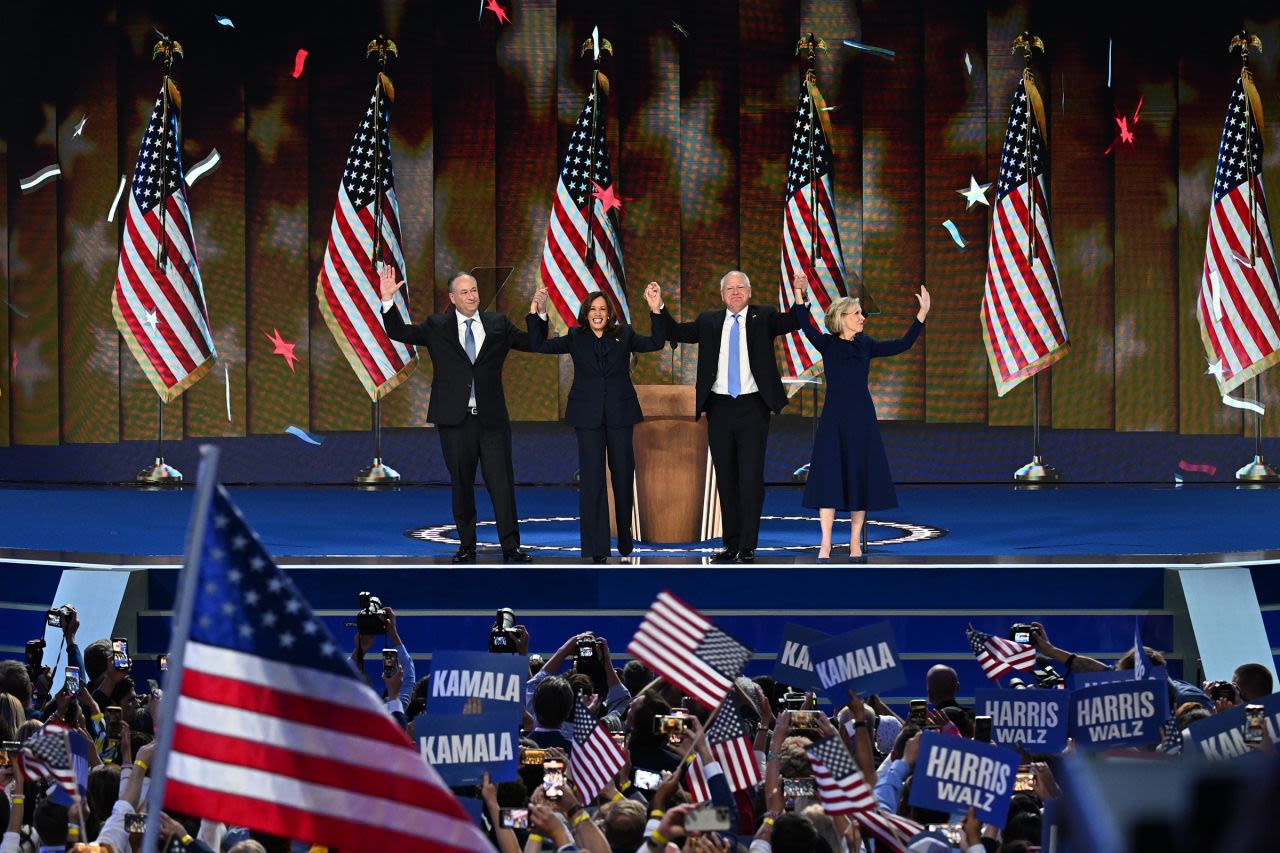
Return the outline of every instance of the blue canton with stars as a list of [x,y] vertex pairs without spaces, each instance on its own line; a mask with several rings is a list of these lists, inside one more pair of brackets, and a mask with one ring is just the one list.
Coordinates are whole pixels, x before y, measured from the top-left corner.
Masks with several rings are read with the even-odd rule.
[[721,744],[739,738],[750,736],[754,734],[742,717],[733,697],[729,697],[724,703],[707,733],[707,740],[709,744],[714,745]]
[[1034,120],[1029,121],[1028,104],[1025,82],[1020,81],[1013,96],[1001,157],[997,195],[997,201],[1001,200],[1030,180],[1027,173],[1028,133],[1030,137],[1030,156],[1032,163],[1032,174],[1038,176],[1044,173],[1043,159],[1044,149],[1039,131]]
[[696,648],[694,653],[715,671],[730,681],[740,675],[751,657],[752,651],[716,627],[711,626]]
[[230,649],[289,664],[300,665],[358,678],[348,659],[289,578],[275,564],[221,485],[212,498],[200,555],[190,637],[193,641]]
[[806,85],[802,79],[800,97],[793,127],[793,143],[789,155],[786,188],[786,198],[790,198],[798,191],[809,184],[811,176],[819,178],[831,171],[832,153],[820,121],[813,133],[813,156],[811,161],[809,154],[809,141],[811,122],[811,99]]
[[[358,210],[371,204],[378,190],[377,173],[374,168],[375,148],[380,145],[381,151],[378,166],[382,176],[381,188],[384,192],[394,186],[394,181],[389,133],[389,105],[380,87],[371,98],[369,105],[355,136],[343,171],[343,185],[354,209]],[[379,110],[377,134],[375,141],[375,110]]]
[[860,774],[849,751],[838,735],[813,743],[806,748],[806,752],[811,756],[818,758],[833,778],[837,780],[843,780]]
[[[145,213],[158,205],[162,199],[180,190],[184,185],[185,172],[182,164],[177,114],[171,104],[167,126],[164,120],[162,99],[158,97],[142,140],[131,187],[131,191],[140,210]],[[167,131],[168,141],[166,146],[163,130]],[[160,164],[163,151],[165,169]]]
[[1244,91],[1242,81],[1237,79],[1226,117],[1217,162],[1214,189],[1214,201],[1219,202],[1228,193],[1246,183],[1250,173],[1257,177],[1260,185],[1261,181],[1260,165],[1263,151],[1262,140]]
[[[596,125],[594,165],[592,160],[591,127],[596,101],[593,93],[587,99],[572,132],[563,165],[561,179],[577,207],[582,208],[594,190],[592,180],[603,189],[608,189],[612,182],[609,157],[605,137],[605,123],[602,116]],[[611,218],[616,211],[610,211]]]
[[598,724],[597,720],[579,699],[575,704],[573,719],[573,739],[578,746],[584,744],[590,739]]

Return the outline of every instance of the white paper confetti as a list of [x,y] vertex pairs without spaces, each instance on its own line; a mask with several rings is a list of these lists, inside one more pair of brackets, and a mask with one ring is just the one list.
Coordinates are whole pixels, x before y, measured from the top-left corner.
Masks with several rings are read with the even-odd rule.
[[966,242],[960,234],[956,225],[949,219],[942,223],[943,227],[947,229],[955,243],[962,249],[967,248]]
[[1221,280],[1216,271],[1210,271],[1210,276],[1211,294],[1210,294],[1212,317],[1216,320],[1221,320],[1223,313],[1221,299]]
[[82,117],[76,126],[73,133],[73,137],[77,137],[81,136],[87,121],[87,114],[83,114]]
[[197,163],[187,172],[185,181],[189,188],[198,180],[207,174],[217,169],[220,164],[220,156],[215,147],[211,153],[202,160]]
[[1221,379],[1223,375],[1223,369],[1221,360],[1209,364],[1205,375],[1211,375]]
[[107,222],[113,222],[120,201],[126,186],[126,176],[121,176],[119,186],[107,217]]
[[27,178],[20,180],[19,185],[20,189],[24,194],[32,192],[46,182],[61,175],[60,165],[55,164],[45,167]]
[[844,45],[855,49],[892,59],[896,57],[895,51],[888,49],[865,44],[850,40],[843,40]]
[[299,427],[292,425],[286,428],[285,432],[294,436],[310,444],[319,446],[323,443],[323,439],[318,439],[310,435]]
[[226,415],[228,422],[232,422],[231,399],[231,395],[229,379],[229,365],[224,362],[224,381],[225,393]]
[[970,209],[975,204],[981,204],[991,206],[985,194],[992,184],[979,184],[974,176],[970,176],[970,186],[966,189],[962,189],[955,191],[966,199],[966,210]]
[[219,24],[226,27],[234,28],[234,23],[228,17],[221,15],[215,15],[215,21]]
[[964,55],[964,59],[965,65],[967,72],[971,77],[972,73],[972,62],[969,53],[966,51]]
[[1225,394],[1221,396],[1223,404],[1233,408],[1251,411],[1261,416],[1265,414],[1265,406],[1251,401],[1243,400]]
[[1113,39],[1108,39],[1108,66],[1107,87],[1112,88],[1112,61]]

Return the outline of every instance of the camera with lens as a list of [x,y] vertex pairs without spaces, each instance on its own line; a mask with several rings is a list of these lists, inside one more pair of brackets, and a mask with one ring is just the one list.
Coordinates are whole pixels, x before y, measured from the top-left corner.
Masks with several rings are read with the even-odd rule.
[[515,628],[515,615],[513,610],[509,608],[501,608],[496,612],[494,624],[490,632],[488,650],[492,653],[507,653],[514,654],[518,653],[518,633]]
[[1065,686],[1065,680],[1056,670],[1052,665],[1047,664],[1042,668],[1033,669],[1033,674],[1037,680],[1038,684],[1037,686],[1041,688],[1054,688]]
[[374,635],[386,633],[388,626],[388,620],[382,603],[378,597],[367,591],[359,592],[360,609],[356,612],[355,625],[359,635]]
[[46,616],[48,626],[53,627],[61,627],[64,619],[70,619],[73,614],[73,609],[68,605],[64,605],[58,608],[48,610]]
[[595,657],[596,651],[595,637],[588,637],[579,641],[576,646],[576,660],[589,659]]
[[1012,625],[1009,634],[1009,639],[1015,642],[1033,646],[1033,636],[1035,632],[1033,625],[1022,623]]

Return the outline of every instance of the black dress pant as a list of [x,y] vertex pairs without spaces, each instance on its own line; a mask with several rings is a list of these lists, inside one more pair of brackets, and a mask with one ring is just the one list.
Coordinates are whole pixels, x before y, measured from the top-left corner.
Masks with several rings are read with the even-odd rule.
[[632,442],[633,425],[621,427],[578,428],[580,529],[581,553],[582,557],[607,557],[611,552],[608,494],[605,480],[606,460],[613,489],[619,555],[630,555],[633,546],[631,524],[633,504],[634,456]]
[[514,489],[511,433],[509,424],[497,427],[485,427],[478,416],[468,414],[460,425],[452,426],[438,426],[442,451],[452,482],[452,510],[460,542],[464,546],[474,547],[476,543],[476,510],[474,486],[478,461],[492,504],[501,547],[504,553],[518,549],[520,544]]
[[709,448],[716,476],[722,519],[722,536],[725,549],[733,552],[754,551],[756,547],[764,496],[763,480],[766,448],[770,424],[771,413],[758,392],[733,398],[727,395],[712,394],[706,408]]

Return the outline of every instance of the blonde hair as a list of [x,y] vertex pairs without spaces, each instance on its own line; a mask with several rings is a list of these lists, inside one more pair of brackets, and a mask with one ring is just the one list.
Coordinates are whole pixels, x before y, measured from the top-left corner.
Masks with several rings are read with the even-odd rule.
[[824,323],[828,332],[834,335],[840,335],[843,330],[843,317],[856,307],[860,307],[860,299],[846,296],[833,301],[826,313]]

